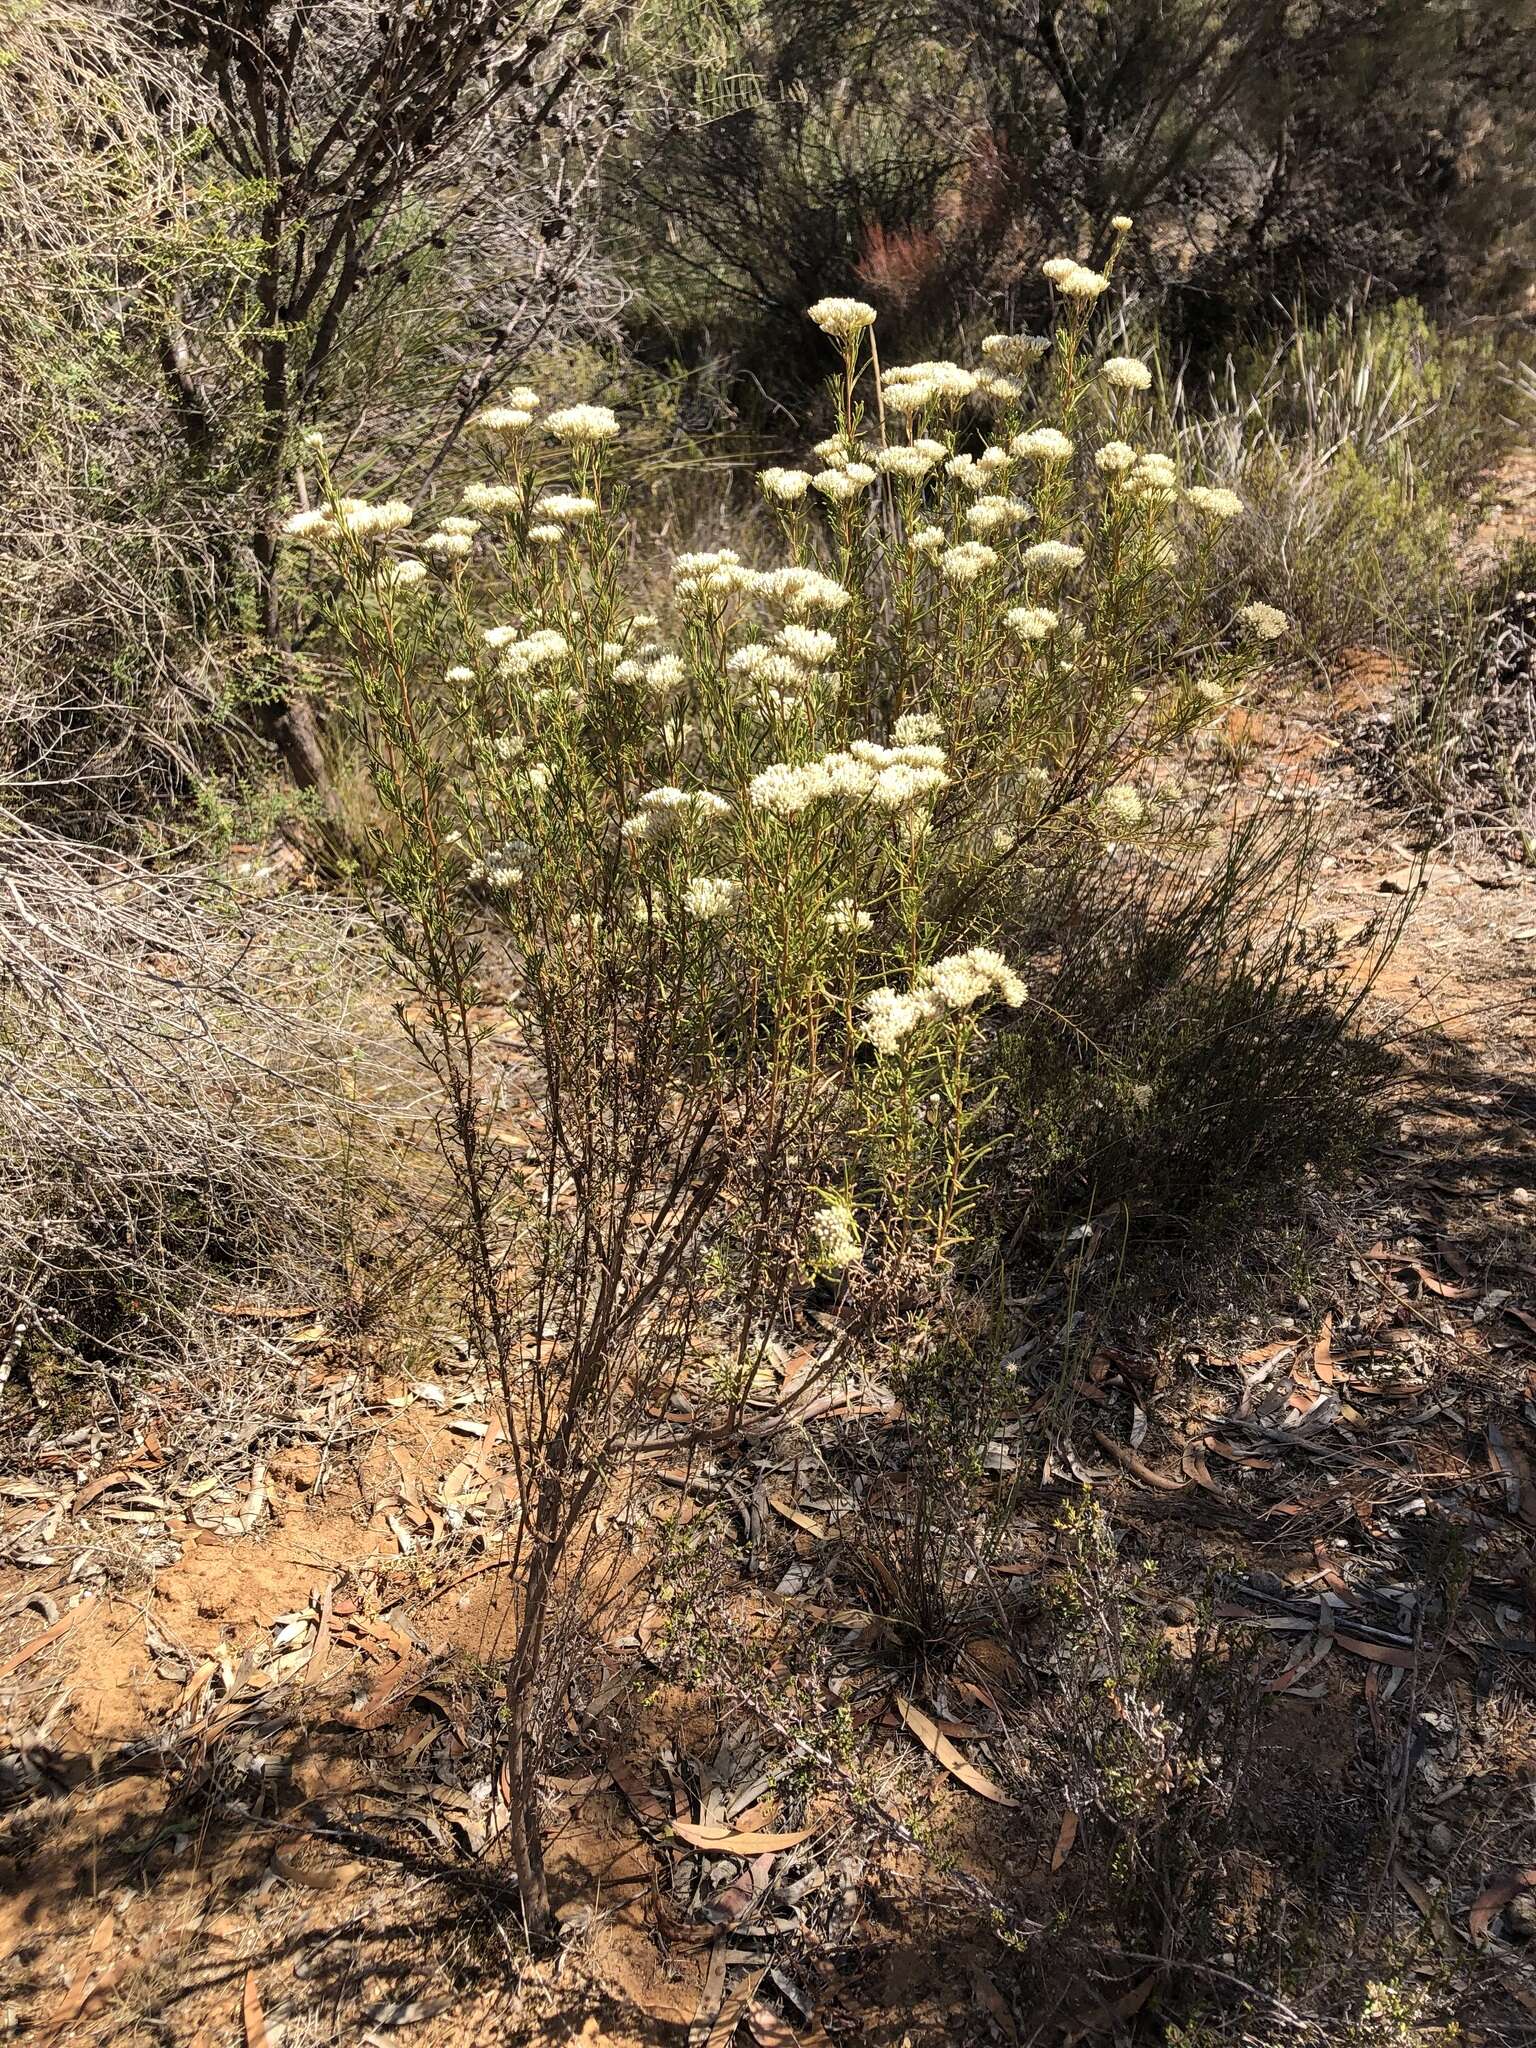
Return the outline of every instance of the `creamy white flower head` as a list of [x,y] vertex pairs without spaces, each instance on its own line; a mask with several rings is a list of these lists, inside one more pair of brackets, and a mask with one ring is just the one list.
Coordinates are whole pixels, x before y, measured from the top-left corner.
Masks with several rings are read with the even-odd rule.
[[759,473],[758,483],[765,496],[778,502],[791,503],[803,499],[811,483],[810,474],[804,470],[772,466]]
[[897,761],[878,770],[868,793],[871,802],[878,808],[891,811],[903,811],[937,796],[952,780],[941,765]]
[[579,404],[558,410],[547,415],[543,425],[558,441],[575,446],[592,446],[612,440],[619,434],[619,423],[613,411],[606,407],[590,404]]
[[1230,488],[1195,485],[1187,488],[1184,493],[1185,501],[1197,510],[1211,517],[1224,521],[1242,516],[1245,508],[1241,499]]
[[1044,260],[1040,266],[1042,274],[1053,284],[1059,284],[1078,267],[1077,260],[1066,256],[1059,256]]
[[858,495],[861,487],[845,469],[828,468],[817,473],[812,479],[813,487],[832,503],[847,503]]
[[512,405],[498,405],[486,408],[472,418],[469,424],[472,429],[494,440],[510,442],[520,439],[532,424],[534,416],[531,411]]
[[1080,567],[1085,559],[1085,551],[1079,546],[1054,540],[1046,540],[1034,544],[1024,550],[1021,558],[1025,566],[1047,572],[1066,572]]
[[946,359],[891,368],[882,376],[882,394],[886,404],[903,413],[916,412],[931,404],[957,404],[977,390],[977,374]]
[[757,643],[753,643],[735,652],[728,660],[727,667],[732,673],[748,675],[761,687],[769,691],[800,690],[808,678],[800,663],[787,652]]
[[569,493],[544,493],[534,504],[533,512],[546,520],[562,524],[583,522],[592,518],[599,511],[597,501],[588,496]]
[[874,920],[869,912],[859,907],[853,898],[846,897],[834,900],[828,911],[827,922],[830,929],[836,932],[854,935],[866,933],[873,928]]
[[440,518],[439,527],[442,532],[463,537],[472,538],[482,530],[480,522],[460,515],[452,514]]
[[831,784],[821,763],[793,764],[780,762],[772,764],[753,778],[748,788],[748,798],[752,807],[786,819],[796,816],[815,802],[831,793]]
[[897,719],[893,733],[898,748],[904,749],[935,745],[944,738],[943,720],[932,713],[909,712]]
[[520,628],[512,625],[498,625],[483,630],[482,637],[485,644],[494,651],[501,651],[516,642],[520,636]]
[[1176,480],[1176,467],[1172,457],[1160,452],[1148,451],[1139,456],[1132,480],[1139,485],[1173,488]]
[[707,825],[729,815],[731,808],[727,800],[712,792],[699,790],[687,791],[674,785],[663,785],[649,791],[640,798],[636,813],[623,821],[620,830],[625,840],[644,841],[668,837],[689,822]]
[[1236,616],[1244,628],[1261,641],[1269,642],[1280,638],[1288,631],[1290,622],[1285,612],[1266,603],[1254,601],[1239,608]]
[[984,478],[998,478],[1011,467],[1014,459],[1008,450],[994,444],[987,446],[976,460],[976,468]]
[[1027,992],[1024,982],[994,949],[979,946],[944,958],[923,971],[916,984],[919,993],[931,993],[947,1011],[960,1011],[994,999],[1016,1009],[1025,1001]]
[[699,920],[709,920],[728,914],[736,905],[741,893],[741,883],[733,878],[718,876],[697,876],[690,881],[684,893],[684,904],[690,915]]
[[540,522],[529,527],[527,537],[528,541],[535,546],[555,546],[565,541],[568,537],[566,529],[560,525],[549,522]]
[[423,586],[427,577],[427,564],[416,558],[405,558],[397,561],[382,564],[377,572],[380,588],[392,594],[404,594]]
[[1098,801],[1098,813],[1101,824],[1106,830],[1123,833],[1132,832],[1140,826],[1145,816],[1145,805],[1139,793],[1129,784],[1117,784],[1103,791]]
[[863,999],[863,1036],[880,1053],[888,1055],[896,1053],[905,1038],[922,1023],[930,1020],[933,1013],[919,998],[887,986],[873,989]]
[[1059,613],[1047,607],[1030,606],[1012,608],[1005,614],[1005,623],[1018,638],[1026,642],[1038,642],[1048,637],[1059,625]]
[[983,358],[995,369],[1017,374],[1027,371],[1049,350],[1051,344],[1048,336],[998,334],[986,336],[981,343]]
[[484,635],[486,643],[502,655],[498,666],[502,673],[512,677],[526,676],[541,668],[553,665],[567,658],[570,650],[565,637],[553,629],[541,628],[521,639],[514,628],[498,627],[490,629]]
[[985,371],[981,374],[979,387],[983,394],[999,405],[1015,404],[1024,394],[1024,386],[1015,378]]
[[760,586],[766,594],[778,600],[791,612],[800,615],[813,611],[841,612],[851,601],[851,593],[840,583],[819,571],[799,566],[787,566],[767,573]]
[[832,659],[837,650],[837,640],[834,634],[824,630],[790,622],[780,628],[775,637],[777,645],[807,667],[820,667]]
[[472,553],[473,541],[470,535],[449,531],[444,529],[424,537],[419,544],[423,552],[442,564],[465,560]]
[[320,429],[311,428],[303,431],[300,436],[300,445],[315,453],[323,453],[326,446],[325,435]]
[[334,532],[331,516],[326,509],[308,509],[295,512],[286,519],[283,526],[283,532],[290,537],[297,539],[313,538]]
[[519,487],[507,484],[478,482],[467,485],[462,494],[462,502],[473,510],[484,512],[514,512],[523,504],[523,493]]
[[1023,459],[1048,463],[1069,460],[1074,451],[1074,444],[1064,433],[1053,427],[1037,427],[1015,436],[1010,444],[1012,454]]
[[976,458],[968,452],[962,452],[949,457],[944,464],[946,474],[958,482],[964,483],[976,468]]
[[1090,302],[1097,299],[1109,287],[1109,279],[1102,274],[1085,266],[1074,264],[1067,275],[1055,281],[1057,290],[1065,297]]
[[1113,388],[1133,392],[1146,392],[1153,382],[1151,370],[1144,362],[1130,356],[1112,356],[1102,365],[1102,375]]
[[883,401],[887,409],[909,419],[927,408],[937,400],[936,387],[921,379],[908,379],[891,385],[882,390]]
[[468,666],[460,664],[448,668],[445,673],[445,681],[457,685],[471,685],[477,680],[476,671]]
[[1227,701],[1227,693],[1218,682],[1211,679],[1202,679],[1194,684],[1194,695],[1203,704],[1214,710],[1223,707]]
[[996,565],[998,559],[995,550],[981,542],[966,541],[947,548],[939,559],[939,567],[946,580],[961,586],[969,585]]
[[1130,233],[1133,226],[1133,221],[1131,216],[1121,213],[1112,217],[1110,224],[1115,233],[1122,236]]
[[1030,508],[1022,501],[1003,495],[986,495],[981,497],[966,511],[965,522],[975,533],[982,534],[1001,532],[1023,523],[1030,515]]
[[686,662],[676,653],[659,653],[641,664],[641,678],[646,688],[656,695],[669,695],[683,688],[688,680]]
[[835,1199],[820,1207],[810,1219],[810,1264],[817,1270],[835,1274],[858,1262],[862,1256],[862,1243],[852,1209],[845,1200]]
[[702,576],[719,567],[736,567],[740,565],[740,555],[729,547],[710,551],[683,552],[674,559],[672,571],[674,577],[685,576]]
[[412,508],[404,501],[392,500],[376,504],[350,498],[339,501],[340,526],[350,537],[360,540],[377,539],[408,526],[413,518]]
[[808,317],[833,339],[846,342],[875,323],[877,316],[875,308],[860,300],[843,297],[825,297],[807,308]]
[[908,537],[908,544],[915,552],[932,557],[938,555],[945,546],[947,537],[942,528],[930,524],[915,529]]
[[1135,465],[1137,459],[1135,450],[1127,443],[1117,440],[1110,440],[1095,451],[1094,461],[1101,473],[1112,478],[1126,475]]

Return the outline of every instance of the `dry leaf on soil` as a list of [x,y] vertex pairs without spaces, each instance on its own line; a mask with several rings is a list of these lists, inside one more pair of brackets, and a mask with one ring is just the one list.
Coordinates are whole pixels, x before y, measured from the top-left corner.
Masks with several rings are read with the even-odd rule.
[[936,1760],[958,1781],[988,1800],[1006,1807],[1016,1807],[1018,1802],[978,1769],[971,1765],[939,1730],[931,1718],[913,1704],[898,1695],[896,1701],[897,1711],[908,1728]]
[[786,1850],[806,1840],[813,1831],[809,1828],[786,1832],[738,1831],[721,1825],[675,1821],[671,1823],[674,1834],[691,1846],[701,1850],[749,1855]]

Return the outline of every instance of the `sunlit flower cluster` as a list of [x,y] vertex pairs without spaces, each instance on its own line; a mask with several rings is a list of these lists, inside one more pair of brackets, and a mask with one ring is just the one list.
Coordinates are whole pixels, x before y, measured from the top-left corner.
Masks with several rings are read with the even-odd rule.
[[906,992],[887,985],[870,991],[863,1000],[863,1034],[879,1053],[895,1054],[914,1031],[945,1016],[994,1001],[1016,1008],[1026,1000],[1025,984],[996,951],[980,946],[944,958],[924,969]]

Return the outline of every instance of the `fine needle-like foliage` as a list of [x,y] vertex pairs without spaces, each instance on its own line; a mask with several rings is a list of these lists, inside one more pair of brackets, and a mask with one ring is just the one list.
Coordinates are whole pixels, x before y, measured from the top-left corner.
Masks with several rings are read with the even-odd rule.
[[[993,1018],[1031,1000],[1006,951],[1021,902],[1065,866],[1099,862],[1110,845],[1188,830],[1167,763],[1241,686],[1284,616],[1224,589],[1218,530],[1244,508],[1144,444],[1148,366],[1098,351],[1091,310],[1108,277],[1065,257],[1045,266],[1062,308],[1053,336],[991,336],[975,369],[940,361],[880,369],[869,306],[835,297],[809,309],[840,357],[837,430],[806,469],[769,468],[759,482],[782,527],[783,559],[753,567],[727,549],[675,559],[667,617],[636,611],[620,584],[629,549],[620,421],[602,406],[552,408],[526,387],[478,419],[492,474],[406,554],[412,508],[328,495],[289,522],[335,569],[338,625],[359,682],[367,754],[385,820],[376,865],[387,931],[411,993],[402,1020],[442,1091],[442,1149],[457,1192],[455,1243],[475,1342],[499,1375],[521,1515],[509,1553],[520,1617],[506,1676],[511,1847],[534,1935],[548,1919],[537,1807],[538,1746],[602,1496],[642,1436],[692,1446],[738,1426],[770,1336],[810,1277],[839,1278],[841,1344],[918,1330],[952,1281],[975,1228],[980,1165],[994,1136],[986,1055]],[[524,1070],[532,1108],[511,1145],[496,1108],[508,1064]],[[703,1357],[716,1401],[672,1399]]]

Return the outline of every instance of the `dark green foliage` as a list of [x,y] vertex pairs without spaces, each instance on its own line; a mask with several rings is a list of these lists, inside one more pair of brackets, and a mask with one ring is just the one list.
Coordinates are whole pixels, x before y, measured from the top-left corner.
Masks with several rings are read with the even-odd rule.
[[1218,1239],[1226,1225],[1290,1198],[1308,1169],[1343,1169],[1377,1127],[1394,1061],[1361,1019],[1362,982],[1330,964],[1330,936],[1301,928],[1297,888],[1310,837],[1293,813],[1261,815],[1242,823],[1209,874],[1193,863],[1162,877],[1132,867],[1116,882],[1096,877],[1073,906],[1051,977],[998,1042],[1001,1120],[1012,1134],[1003,1189],[1011,1240],[1055,1242],[1064,1223],[1120,1207],[1133,1247]]

